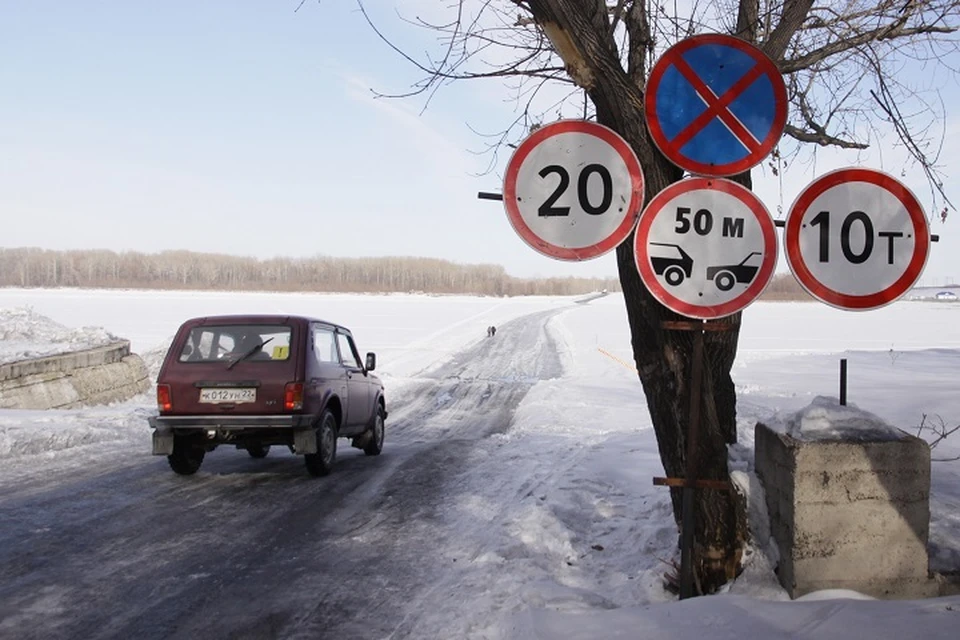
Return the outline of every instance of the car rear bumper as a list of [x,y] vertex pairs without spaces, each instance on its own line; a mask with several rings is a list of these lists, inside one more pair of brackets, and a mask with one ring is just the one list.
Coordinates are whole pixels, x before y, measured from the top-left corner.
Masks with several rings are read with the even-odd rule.
[[173,451],[174,435],[204,434],[204,441],[213,445],[232,441],[247,432],[255,436],[256,432],[273,431],[289,431],[293,438],[292,442],[298,443],[298,452],[313,452],[312,426],[314,421],[314,415],[283,415],[279,416],[245,415],[221,416],[195,415],[186,416],[152,416],[148,418],[149,426],[155,430],[152,437],[154,455],[170,455]]
[[148,419],[151,428],[163,430],[170,429],[210,429],[283,428],[298,428],[311,426],[314,417],[309,415],[271,415],[267,416],[257,415],[233,415],[227,416],[189,415],[187,416],[153,416]]

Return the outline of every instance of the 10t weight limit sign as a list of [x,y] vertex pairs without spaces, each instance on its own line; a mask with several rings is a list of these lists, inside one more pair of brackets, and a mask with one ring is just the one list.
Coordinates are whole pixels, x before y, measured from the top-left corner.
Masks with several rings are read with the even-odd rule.
[[589,121],[567,120],[552,123],[540,128],[522,142],[509,161],[504,182],[504,204],[510,223],[521,238],[536,251],[556,259],[573,261],[593,258],[611,251],[626,238],[635,226],[643,201],[643,175],[638,159],[628,144],[611,129]]
[[797,279],[814,297],[839,308],[854,310],[869,310],[893,302],[909,290],[920,276],[929,254],[929,230],[923,209],[912,192],[894,178],[884,173],[868,169],[851,168],[831,172],[814,181],[800,195],[789,211],[784,234],[784,242],[789,265]]

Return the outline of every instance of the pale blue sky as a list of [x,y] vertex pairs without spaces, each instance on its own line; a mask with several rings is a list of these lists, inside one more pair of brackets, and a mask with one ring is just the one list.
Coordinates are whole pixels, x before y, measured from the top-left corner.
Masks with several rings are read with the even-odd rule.
[[[19,2],[0,0],[0,245],[152,251],[182,249],[258,256],[427,256],[467,263],[498,263],[517,276],[616,276],[615,258],[610,254],[584,263],[564,263],[536,254],[515,235],[499,202],[477,200],[476,191],[499,191],[507,154],[503,154],[494,174],[476,178],[490,158],[472,153],[484,144],[468,127],[495,132],[515,117],[505,89],[496,80],[444,86],[421,116],[422,99],[373,100],[369,89],[402,92],[421,76],[378,39],[349,0],[308,1],[297,13],[298,0],[228,2],[224,0],[145,2]],[[823,154],[814,169],[791,171],[784,185],[757,172],[757,191],[773,214],[782,200],[784,211],[806,183],[827,169],[857,163],[857,157]],[[944,240],[934,245],[924,280],[960,279],[960,246],[957,213],[932,227]],[[369,1],[389,31],[418,52],[434,46],[398,23],[390,2]],[[927,187],[920,176],[908,173],[904,179],[928,206]],[[949,106],[952,148],[960,146],[956,101]],[[947,157],[944,164],[953,185],[960,179],[960,160]],[[407,15],[435,8],[436,3],[407,1]]]

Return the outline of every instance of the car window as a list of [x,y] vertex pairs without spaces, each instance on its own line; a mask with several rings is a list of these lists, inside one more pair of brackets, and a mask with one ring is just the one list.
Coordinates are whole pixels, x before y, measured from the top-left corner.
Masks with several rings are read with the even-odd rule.
[[341,357],[343,364],[353,367],[362,368],[355,348],[348,336],[345,334],[338,332],[336,335]]
[[313,342],[316,359],[320,362],[329,363],[339,363],[333,330],[325,327],[314,326],[313,331]]
[[209,362],[235,358],[253,349],[259,344],[263,345],[259,352],[254,351],[248,359],[255,361],[284,361],[289,359],[291,327],[284,325],[266,325],[245,324],[241,325],[206,325],[193,328],[181,348],[179,362]]

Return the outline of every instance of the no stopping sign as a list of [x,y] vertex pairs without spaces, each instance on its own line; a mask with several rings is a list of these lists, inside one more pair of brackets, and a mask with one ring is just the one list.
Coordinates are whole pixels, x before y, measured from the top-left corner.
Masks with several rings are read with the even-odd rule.
[[541,127],[521,143],[509,161],[505,175],[503,197],[509,221],[522,240],[535,250],[550,257],[571,261],[591,259],[608,252],[621,243],[633,229],[642,207],[644,183],[639,161],[627,142],[611,129],[590,121],[564,120]]

